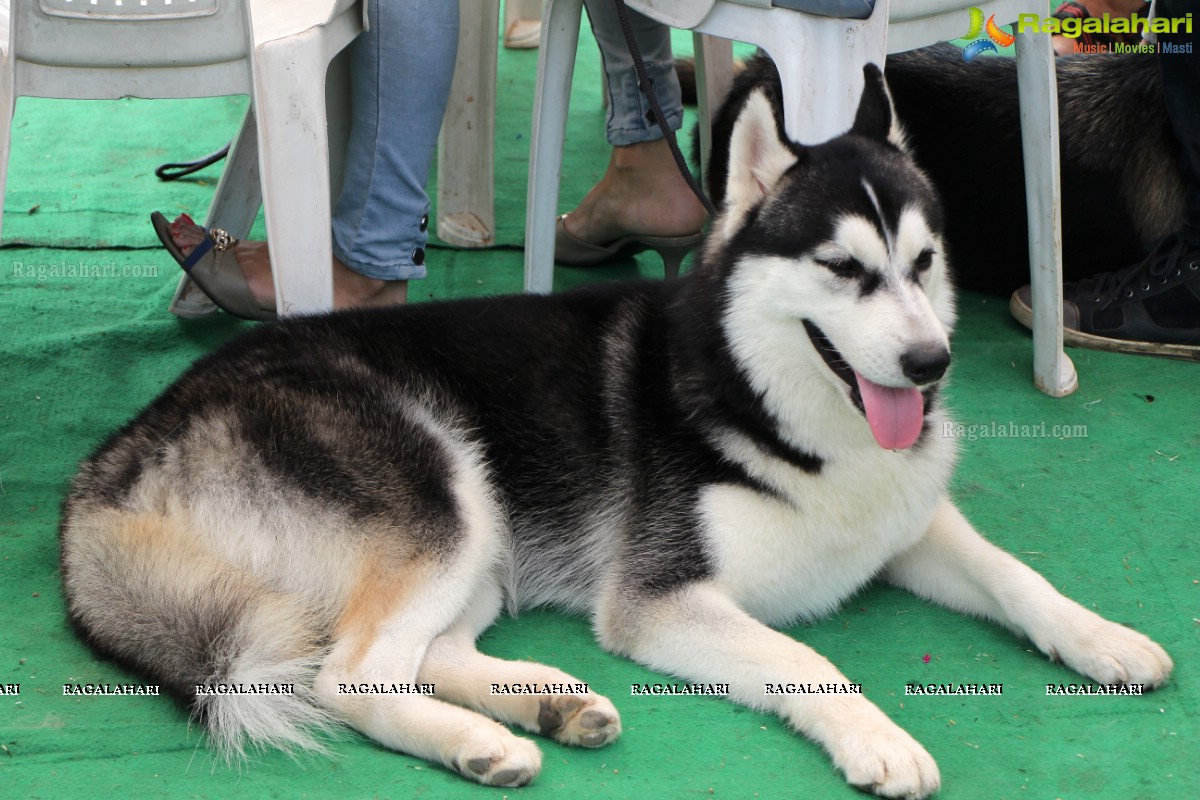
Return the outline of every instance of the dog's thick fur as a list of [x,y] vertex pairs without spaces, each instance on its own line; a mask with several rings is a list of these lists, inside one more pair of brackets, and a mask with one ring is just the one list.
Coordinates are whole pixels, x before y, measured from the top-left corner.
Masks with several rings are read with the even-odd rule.
[[[982,57],[965,64],[959,48],[943,44],[888,56],[887,81],[912,154],[940,192],[946,209],[945,236],[957,286],[1008,296],[1016,288],[1029,282],[1026,211],[1015,59]],[[1136,263],[1154,241],[1181,227],[1184,213],[1184,184],[1178,160],[1180,152],[1166,112],[1157,58],[1140,53],[1064,56],[1057,59],[1060,134],[1064,277],[1069,282]],[[723,192],[726,155],[724,148],[742,98],[761,86],[778,92],[778,75],[772,62],[763,56],[748,60],[715,123],[708,189],[718,206]]]
[[[580,684],[553,667],[484,657],[473,641],[503,610],[550,604],[590,615],[603,647],[692,682],[729,684],[731,700],[779,715],[826,749],[850,782],[885,796],[925,797],[939,786],[938,768],[923,748],[861,694],[773,695],[766,683],[849,683],[829,660],[770,627],[820,615],[877,575],[939,603],[995,621],[1029,637],[1043,652],[1096,681],[1161,684],[1173,666],[1159,645],[1060,596],[1044,579],[976,534],[947,497],[955,445],[937,434],[946,416],[938,398],[954,314],[936,194],[893,136],[890,104],[878,71],[870,67],[855,129],[822,147],[800,148],[782,140],[766,95],[747,96],[732,132],[724,209],[694,270],[678,282],[604,285],[551,297],[522,296],[329,315],[262,327],[201,361],[83,465],[66,502],[61,532],[64,581],[71,617],[95,647],[130,664],[194,705],[220,746],[236,751],[244,741],[285,746],[312,744],[307,727],[324,722],[346,723],[390,748],[438,762],[486,784],[521,785],[539,773],[540,751],[493,720],[583,746],[605,745],[622,730],[613,704],[591,692],[513,696],[490,693],[492,683]],[[295,683],[294,697],[196,694],[198,684]],[[338,685],[372,683],[433,683],[436,695],[347,695]],[[896,430],[886,415],[917,395],[915,441],[880,447]]]

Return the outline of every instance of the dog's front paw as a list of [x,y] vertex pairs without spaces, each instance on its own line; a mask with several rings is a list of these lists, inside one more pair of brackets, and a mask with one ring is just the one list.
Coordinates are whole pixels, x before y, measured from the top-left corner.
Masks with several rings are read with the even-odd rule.
[[608,699],[598,695],[556,695],[543,698],[540,703],[538,721],[541,732],[565,744],[594,748],[608,744],[620,735],[621,727],[619,716],[614,706]]
[[1049,642],[1044,649],[1077,672],[1101,684],[1141,684],[1149,688],[1157,687],[1166,680],[1173,668],[1173,662],[1163,648],[1145,635],[1087,612],[1088,619],[1071,621],[1058,640]]
[[498,735],[476,733],[460,745],[450,765],[465,777],[483,784],[492,786],[515,787],[527,785],[540,771],[542,754],[533,742],[513,735],[497,725]]
[[929,796],[940,787],[940,775],[936,763],[924,748],[905,731],[885,717],[859,725],[852,722],[838,739],[832,753],[834,763],[845,775],[848,782],[857,788],[884,797],[917,799]]

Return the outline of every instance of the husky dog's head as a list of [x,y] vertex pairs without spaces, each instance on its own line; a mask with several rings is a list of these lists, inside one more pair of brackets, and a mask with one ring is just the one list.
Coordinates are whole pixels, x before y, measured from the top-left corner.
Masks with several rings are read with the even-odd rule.
[[[907,154],[881,73],[869,64],[861,102],[851,131],[822,145],[806,147],[787,141],[772,103],[761,89],[748,94],[732,128],[723,210],[706,247],[704,262],[718,266],[726,292],[724,332],[735,357],[756,391],[785,426],[800,430],[830,416],[826,406],[813,418],[812,404],[833,404],[863,416],[878,446],[901,451],[917,442],[949,360],[949,334],[955,316],[942,239],[942,211],[930,182]],[[788,395],[800,390],[813,399],[798,405]]]

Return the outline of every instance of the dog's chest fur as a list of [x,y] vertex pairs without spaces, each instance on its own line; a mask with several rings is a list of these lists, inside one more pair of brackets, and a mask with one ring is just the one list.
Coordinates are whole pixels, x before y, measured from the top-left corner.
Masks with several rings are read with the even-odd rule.
[[703,492],[699,501],[705,541],[713,562],[714,579],[749,613],[765,623],[779,625],[826,614],[876,574],[891,559],[915,543],[924,534],[938,502],[944,495],[954,461],[953,446],[929,430],[920,450],[900,453],[867,449],[827,461],[819,474],[809,474],[777,464],[761,464],[764,473],[775,472],[772,484],[781,490],[774,496],[739,486],[715,485]]

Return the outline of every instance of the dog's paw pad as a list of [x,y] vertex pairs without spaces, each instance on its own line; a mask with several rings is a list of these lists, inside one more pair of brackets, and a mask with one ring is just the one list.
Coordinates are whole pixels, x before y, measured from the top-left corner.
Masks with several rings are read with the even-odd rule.
[[610,701],[599,695],[558,695],[541,699],[538,718],[540,731],[562,743],[593,748],[603,746],[616,739],[621,731],[619,715]]
[[514,787],[523,786],[527,784],[531,781],[533,776],[527,770],[521,769],[505,769],[493,773],[489,782],[492,785],[506,787]]
[[580,727],[590,730],[594,730],[603,728],[610,724],[612,720],[607,714],[596,710],[588,710],[580,715],[579,720]]
[[501,729],[503,735],[492,742],[467,744],[461,749],[460,755],[451,761],[451,766],[464,776],[483,784],[492,786],[515,787],[527,785],[541,770],[541,751],[530,741],[516,737]]
[[484,757],[478,757],[467,761],[467,768],[477,775],[484,775],[492,768],[492,759]]

